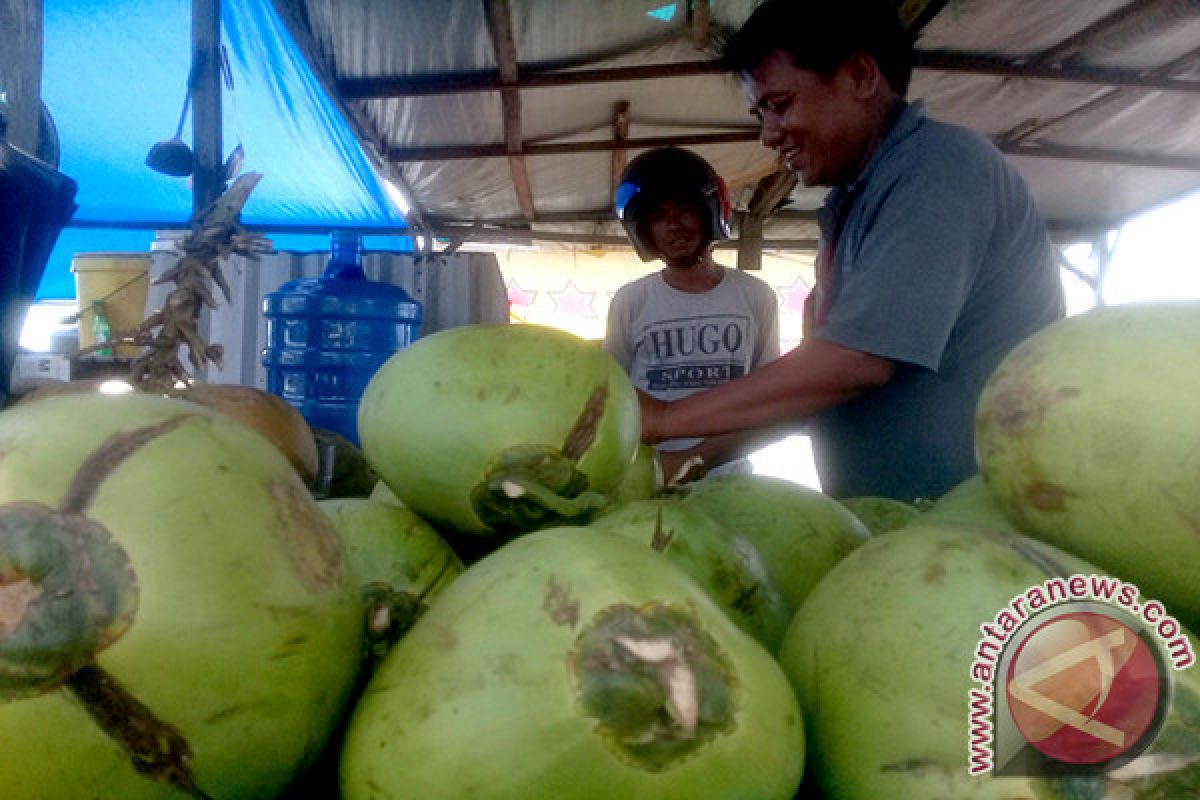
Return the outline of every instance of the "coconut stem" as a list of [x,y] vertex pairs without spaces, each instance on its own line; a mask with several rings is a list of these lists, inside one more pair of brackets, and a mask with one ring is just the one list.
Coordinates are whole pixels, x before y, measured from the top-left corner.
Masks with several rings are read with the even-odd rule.
[[584,492],[575,497],[566,497],[558,494],[546,487],[520,476],[500,480],[501,491],[510,499],[527,499],[558,516],[568,519],[578,518],[603,507],[607,502],[607,497],[595,492]]
[[687,611],[653,603],[639,608],[619,603],[600,612],[580,634],[575,664],[583,710],[598,721],[597,732],[618,754],[637,766],[652,771],[662,770],[701,748],[735,724],[736,711],[731,670],[714,642]]
[[657,675],[667,694],[667,712],[688,737],[695,734],[698,722],[698,692],[695,676],[683,657],[683,652],[677,643],[669,639],[634,639],[622,636],[615,640],[630,656],[657,667]]
[[152,779],[172,786],[199,800],[213,800],[196,785],[190,766],[192,754],[190,745],[178,730],[157,718],[151,711],[98,666],[89,666],[77,671],[68,679],[67,686],[102,730],[118,743],[129,756],[136,771]]
[[572,459],[548,447],[533,445],[517,445],[503,452],[489,471],[485,480],[472,491],[472,504],[477,515],[493,531],[504,533],[520,533],[562,521],[578,520],[607,504],[606,496],[587,490],[589,478],[578,470]]

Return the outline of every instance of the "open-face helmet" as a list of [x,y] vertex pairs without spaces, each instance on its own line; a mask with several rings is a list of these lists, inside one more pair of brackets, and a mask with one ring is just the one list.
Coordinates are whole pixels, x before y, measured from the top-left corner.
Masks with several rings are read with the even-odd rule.
[[731,237],[731,207],[725,183],[704,159],[684,148],[666,147],[645,152],[632,160],[625,168],[615,194],[615,210],[638,254],[646,262],[657,257],[652,244],[643,237],[641,224],[655,204],[665,199],[694,201],[699,204],[708,239],[713,242]]

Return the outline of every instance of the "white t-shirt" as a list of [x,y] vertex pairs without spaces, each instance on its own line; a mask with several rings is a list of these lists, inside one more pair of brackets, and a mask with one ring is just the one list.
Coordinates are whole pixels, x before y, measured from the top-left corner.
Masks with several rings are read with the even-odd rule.
[[[657,398],[670,401],[726,383],[780,356],[777,298],[773,289],[761,280],[743,271],[723,267],[723,278],[714,288],[698,294],[672,288],[658,271],[624,285],[617,291],[609,308],[604,348],[622,365],[636,387]],[[679,439],[660,443],[661,450],[678,450],[694,445],[699,439]]]

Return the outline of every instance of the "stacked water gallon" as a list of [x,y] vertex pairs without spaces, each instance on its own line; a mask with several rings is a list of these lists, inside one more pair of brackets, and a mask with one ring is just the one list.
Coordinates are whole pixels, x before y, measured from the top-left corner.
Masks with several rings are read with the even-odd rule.
[[291,280],[263,298],[263,312],[267,322],[266,343],[262,356],[267,375],[267,389],[295,407],[312,426],[332,430],[359,444],[356,422],[359,401],[368,381],[389,357],[418,338],[423,316],[422,306],[400,287],[369,280],[362,270],[360,239],[355,232],[334,232],[330,260],[321,278]]

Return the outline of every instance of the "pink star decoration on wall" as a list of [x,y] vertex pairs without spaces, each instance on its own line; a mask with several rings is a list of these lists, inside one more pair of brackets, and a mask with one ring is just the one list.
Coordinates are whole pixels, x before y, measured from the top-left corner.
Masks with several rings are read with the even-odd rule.
[[507,298],[510,306],[527,308],[533,305],[537,295],[537,291],[527,291],[521,287],[514,281],[507,287]]
[[555,303],[556,309],[559,313],[574,316],[586,317],[597,316],[592,304],[598,292],[591,292],[583,291],[574,283],[573,279],[569,279],[562,290],[547,292]]
[[775,287],[781,298],[780,306],[783,311],[802,314],[805,301],[811,290],[809,285],[801,278],[797,277],[795,281],[788,287]]

